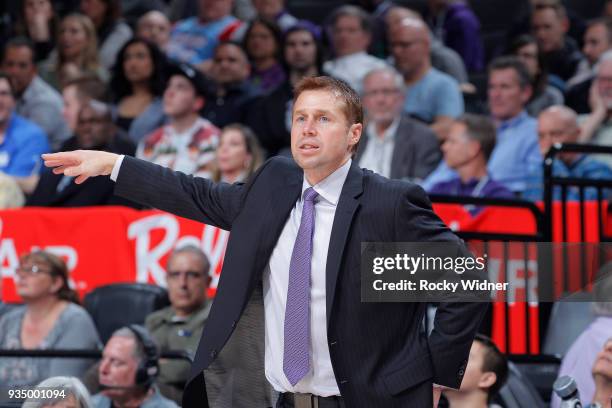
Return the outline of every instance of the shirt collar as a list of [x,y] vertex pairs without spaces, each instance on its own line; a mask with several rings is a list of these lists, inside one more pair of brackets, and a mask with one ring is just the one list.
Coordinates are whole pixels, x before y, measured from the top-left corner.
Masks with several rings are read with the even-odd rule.
[[349,159],[349,160],[320,182],[313,186],[310,185],[304,176],[301,198],[305,190],[310,187],[313,187],[316,192],[325,200],[335,206],[337,205],[343,186],[348,174],[353,159]]
[[528,113],[524,110],[523,110],[516,116],[505,121],[500,121],[498,127],[498,131],[501,131],[519,124],[523,121],[528,118]]
[[367,136],[373,141],[378,141],[387,142],[393,139],[399,125],[400,118],[398,115],[391,124],[385,131],[382,139],[377,136],[376,127],[375,122],[370,122],[367,127]]

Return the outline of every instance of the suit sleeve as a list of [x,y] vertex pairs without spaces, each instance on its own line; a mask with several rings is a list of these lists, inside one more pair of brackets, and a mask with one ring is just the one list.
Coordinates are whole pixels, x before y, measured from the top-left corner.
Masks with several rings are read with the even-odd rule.
[[[251,184],[237,184],[215,183],[210,180],[177,172],[161,166],[127,156],[125,156],[119,172],[114,191],[116,195],[138,203],[221,228],[229,231],[235,218],[241,209],[246,192]],[[261,170],[252,177],[251,182],[260,174]]]
[[[433,382],[447,387],[459,389],[467,364],[470,349],[475,336],[488,307],[488,303],[447,302],[438,304],[434,322],[434,328],[428,339],[428,345],[434,370]],[[458,237],[449,230],[433,211],[430,202],[422,188],[412,184],[410,189],[403,194],[397,207],[397,222],[398,228],[397,241],[412,242],[450,242],[454,241],[459,243],[462,252],[469,257],[469,253]]]

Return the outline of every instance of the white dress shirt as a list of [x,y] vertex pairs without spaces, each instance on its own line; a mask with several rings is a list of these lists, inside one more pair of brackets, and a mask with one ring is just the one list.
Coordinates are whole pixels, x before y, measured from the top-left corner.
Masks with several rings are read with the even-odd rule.
[[359,162],[359,167],[369,169],[385,177],[389,178],[391,173],[391,165],[395,142],[395,134],[399,125],[400,118],[398,116],[384,132],[381,138],[379,137],[376,130],[376,124],[373,122],[369,123],[366,130],[366,137],[368,137],[367,145]]
[[[326,265],[331,232],[337,206],[352,161],[349,159],[346,163],[316,185],[311,186],[304,176],[301,197],[295,204],[277,242],[263,276],[264,313],[265,317],[265,374],[268,381],[276,391],[310,393],[321,396],[341,395],[333,371],[327,338],[326,279]],[[315,218],[311,265],[311,297],[310,304],[311,320],[310,371],[294,387],[288,382],[283,370],[284,332],[284,321],[289,279],[289,266],[302,215],[303,201],[303,191],[312,186],[319,195],[315,200]],[[111,174],[111,179],[116,181],[123,158],[122,156],[116,162]]]

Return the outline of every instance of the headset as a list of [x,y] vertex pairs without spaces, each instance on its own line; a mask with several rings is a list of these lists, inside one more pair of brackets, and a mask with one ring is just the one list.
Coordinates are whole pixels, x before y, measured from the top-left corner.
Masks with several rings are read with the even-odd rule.
[[135,379],[136,385],[148,388],[152,385],[159,372],[159,356],[157,347],[153,339],[147,330],[147,329],[140,325],[133,324],[126,326],[135,336],[143,347],[145,355],[145,359],[140,362],[136,372]]

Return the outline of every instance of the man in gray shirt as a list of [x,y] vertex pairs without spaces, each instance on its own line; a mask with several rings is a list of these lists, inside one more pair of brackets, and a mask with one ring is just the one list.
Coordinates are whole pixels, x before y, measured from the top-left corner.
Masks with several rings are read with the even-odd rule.
[[1,68],[11,79],[18,98],[16,105],[16,113],[34,122],[44,130],[48,137],[49,143],[53,150],[57,150],[62,143],[70,137],[70,131],[62,116],[63,104],[61,95],[37,75],[37,69],[35,63],[35,52],[32,44],[29,39],[22,37],[17,37],[8,41],[4,50]]

